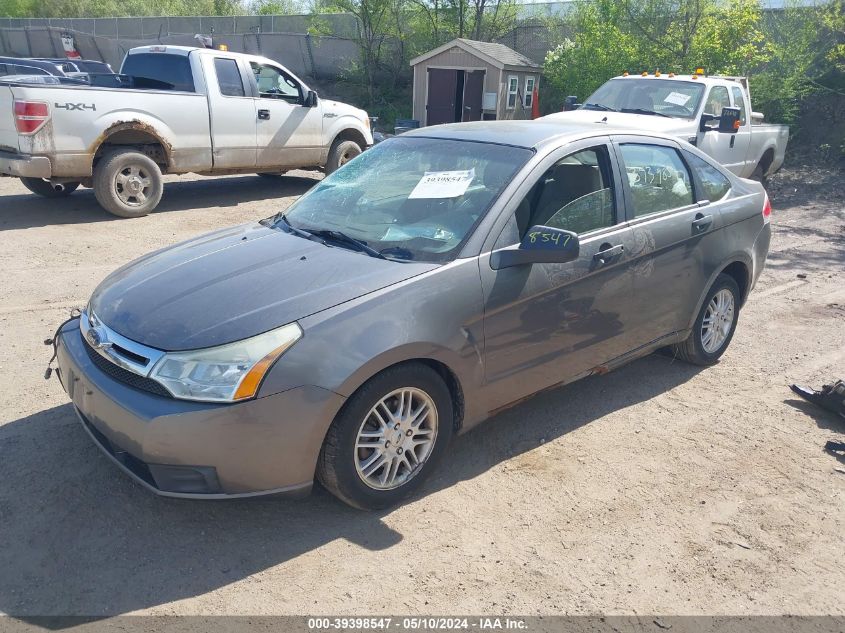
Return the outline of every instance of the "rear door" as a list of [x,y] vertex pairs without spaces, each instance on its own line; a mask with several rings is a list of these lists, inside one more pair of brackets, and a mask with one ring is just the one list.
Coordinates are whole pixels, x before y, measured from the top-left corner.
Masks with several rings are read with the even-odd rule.
[[537,264],[494,270],[487,255],[479,258],[484,300],[485,376],[488,407],[492,410],[553,385],[571,380],[630,350],[626,334],[632,317],[630,310],[632,295],[629,254],[633,249],[632,232],[625,224],[622,209],[621,179],[614,165],[612,148],[606,138],[593,138],[557,152],[538,167],[525,186],[531,188],[519,197],[499,235],[491,237],[493,251],[518,243],[532,225],[547,225],[579,233],[580,258],[564,264]]
[[[674,141],[639,137],[614,137],[616,150],[625,171],[625,206],[633,237],[632,262],[634,302],[633,319],[637,346],[649,344],[688,326],[691,314],[710,275],[711,254],[720,251],[715,242],[720,239],[718,231],[721,225],[719,198],[713,193],[714,203],[696,181],[684,153]],[[726,180],[717,170],[698,157],[692,157],[716,172],[716,177]],[[726,195],[730,185],[721,192]]]
[[208,79],[207,84],[210,111],[214,169],[222,169],[251,168],[256,166],[256,144],[257,116],[255,103],[246,72],[237,58],[221,57],[202,55],[204,74]]
[[314,166],[319,165],[322,152],[322,107],[304,107],[305,88],[295,77],[281,67],[269,63],[252,61],[250,65],[257,95],[254,99],[257,116],[257,166],[265,168],[279,168]]

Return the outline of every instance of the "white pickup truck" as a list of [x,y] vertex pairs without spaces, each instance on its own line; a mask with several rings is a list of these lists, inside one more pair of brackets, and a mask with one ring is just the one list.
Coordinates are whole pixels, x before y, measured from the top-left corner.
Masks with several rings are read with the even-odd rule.
[[330,173],[373,143],[367,112],[349,105],[320,98],[307,85],[277,62],[261,57],[209,49],[161,45],[135,48],[128,52],[121,69],[132,87],[109,88],[0,82],[0,175],[17,176],[32,192],[52,198],[67,195],[81,185],[93,187],[99,205],[115,215],[131,218],[146,215],[156,207],[163,193],[162,174],[196,173],[206,175],[249,173],[276,175],[295,168],[321,168]]
[[747,79],[743,77],[707,76],[698,72],[691,75],[660,74],[625,75],[608,80],[580,105],[568,103],[576,108],[548,115],[544,119],[592,122],[606,120],[609,126],[658,131],[673,135],[693,144],[739,176],[763,181],[782,166],[788,138],[788,127],[784,125],[762,124],[763,115],[752,111]]

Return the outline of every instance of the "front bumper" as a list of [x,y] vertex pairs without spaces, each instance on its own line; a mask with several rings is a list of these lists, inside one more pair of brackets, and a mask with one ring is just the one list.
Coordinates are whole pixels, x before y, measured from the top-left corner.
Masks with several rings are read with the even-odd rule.
[[35,156],[20,154],[4,151],[0,151],[0,175],[23,177],[42,178],[49,179],[52,175],[52,166],[49,158],[42,156]]
[[306,495],[311,490],[316,463],[325,433],[344,401],[342,396],[318,387],[304,386],[266,397],[234,404],[221,404],[190,402],[159,396],[130,386],[107,375],[91,361],[80,333],[77,320],[64,327],[59,337],[57,361],[60,380],[85,428],[94,441],[118,467],[148,489],[162,496],[212,499],[271,494]]

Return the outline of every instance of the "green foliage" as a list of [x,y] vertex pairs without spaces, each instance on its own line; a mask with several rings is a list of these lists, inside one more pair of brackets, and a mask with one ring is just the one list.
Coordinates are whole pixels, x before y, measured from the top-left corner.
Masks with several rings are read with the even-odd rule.
[[720,3],[714,0],[596,0],[577,7],[567,26],[572,35],[547,54],[544,73],[553,92],[552,100],[558,103],[563,96],[571,94],[584,98],[609,78],[625,72],[655,71],[688,73],[698,66],[704,66],[708,71],[729,74],[742,74],[768,57],[769,53],[759,26],[761,13],[757,0],[735,0],[729,3]]

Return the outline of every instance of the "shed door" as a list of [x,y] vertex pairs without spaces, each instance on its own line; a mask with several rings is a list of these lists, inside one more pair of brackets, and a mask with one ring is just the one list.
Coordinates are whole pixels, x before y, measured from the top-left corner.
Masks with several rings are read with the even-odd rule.
[[484,83],[485,72],[482,70],[478,71],[466,71],[463,96],[463,121],[476,121],[481,120],[482,108],[482,98]]
[[428,68],[428,89],[426,111],[426,125],[434,125],[455,122],[455,101],[457,86],[458,69],[442,69]]

